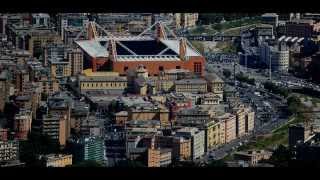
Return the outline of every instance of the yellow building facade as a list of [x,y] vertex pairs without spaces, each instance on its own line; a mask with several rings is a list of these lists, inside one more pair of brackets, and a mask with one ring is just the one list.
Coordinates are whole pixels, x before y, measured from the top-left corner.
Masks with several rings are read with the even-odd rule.
[[46,167],[65,167],[69,165],[72,165],[72,155],[56,154],[48,154],[50,155],[46,155],[43,159],[45,163]]
[[220,144],[219,127],[219,123],[214,121],[209,122],[206,126],[206,130],[207,134],[206,132],[207,137],[206,135],[207,143],[207,148],[210,149],[218,147],[221,143]]
[[199,79],[185,79],[181,80],[175,81],[175,91],[178,93],[206,93],[207,91],[207,82],[205,80]]
[[160,120],[161,124],[164,125],[170,125],[169,118],[169,110],[163,107],[161,107],[157,109],[151,108],[133,108],[128,111],[128,120],[145,120],[143,121],[150,120]]
[[148,155],[147,154],[148,158],[147,156],[148,159],[147,166],[150,167],[160,167],[160,150],[158,149],[148,149],[148,153],[147,151]]
[[49,60],[49,63],[51,74],[53,78],[66,77],[72,76],[71,75],[71,66],[69,62],[50,62]]
[[80,92],[82,92],[88,90],[125,90],[127,87],[127,79],[126,77],[106,76],[79,76],[79,78],[78,80]]

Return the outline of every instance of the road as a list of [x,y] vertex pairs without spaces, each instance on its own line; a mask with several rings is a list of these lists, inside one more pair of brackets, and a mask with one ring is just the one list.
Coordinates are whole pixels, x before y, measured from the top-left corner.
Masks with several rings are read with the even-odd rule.
[[215,149],[213,149],[207,152],[205,156],[203,157],[202,162],[207,163],[211,160],[217,160],[222,159],[235,150],[239,147],[240,147],[240,142],[242,146],[250,142],[251,138],[252,138],[258,135],[263,135],[272,133],[272,131],[284,125],[288,122],[288,119],[276,119],[276,121],[271,121],[262,125],[261,127],[255,130],[253,134],[247,135],[247,136],[236,139],[229,143],[221,146]]
[[[245,144],[245,142],[250,142],[250,138],[259,135],[265,135],[271,133],[278,128],[288,123],[289,119],[280,117],[280,113],[277,110],[273,113],[276,115],[272,117],[270,121],[262,122],[258,119],[255,120],[259,123],[255,128],[253,133],[249,136],[237,139],[216,149],[209,150],[203,158],[202,161],[206,163],[210,160],[215,159],[215,160],[224,158],[226,156],[239,146],[239,143]],[[300,87],[308,87],[316,90],[320,89],[319,85],[311,83],[304,79],[301,79],[289,74],[281,74],[273,71],[271,78],[272,82],[280,82],[284,84],[290,84],[290,83],[298,85]],[[249,99],[254,95],[250,94],[246,91],[255,91],[262,92],[266,95],[263,98],[275,107],[278,101],[278,106],[285,106],[286,101],[284,98],[269,92],[268,92],[261,87],[249,86],[245,89],[243,97],[247,97]],[[248,68],[238,64],[236,66],[236,73],[243,72],[251,77],[253,77],[258,84],[262,84],[265,82],[270,80],[269,73],[268,69],[260,71],[257,69]],[[229,69],[233,74],[234,68],[234,62],[217,62],[211,61],[206,64],[206,71],[210,72],[214,72],[223,79],[227,82],[228,80],[231,81],[233,80],[233,75],[227,80],[223,77],[223,69]],[[242,45],[247,45],[250,43],[245,43]],[[273,97],[276,97],[274,101],[273,102]],[[251,99],[256,100],[255,97]],[[264,98],[269,97],[271,98]]]
[[[203,156],[202,162],[206,163],[211,160],[213,159],[215,160],[222,159],[229,154],[238,147],[239,147],[239,143],[245,144],[249,142],[252,137],[259,135],[263,135],[272,133],[272,131],[282,126],[288,122],[288,118],[279,118],[278,116],[274,116],[271,121],[265,122],[260,122],[261,120],[256,118],[256,122],[260,124],[256,126],[255,127],[254,132],[250,135],[235,140],[218,148],[208,151],[204,157]],[[246,98],[250,101],[251,100],[256,101],[254,100],[265,101],[270,101],[275,110],[274,114],[280,115],[280,112],[278,112],[277,106],[285,105],[285,99],[269,92],[268,92],[262,88],[258,88],[255,86],[249,85],[247,86],[249,87],[245,88],[238,87],[239,92],[243,92],[242,97]],[[272,98],[269,98],[259,97],[253,94],[257,91],[262,92],[268,96],[273,97],[277,97],[276,99]],[[222,71],[217,71],[213,71],[219,74],[222,74]],[[221,65],[218,66],[222,66],[224,68],[227,66],[219,64]]]
[[203,159],[204,162],[207,163],[211,160],[217,160],[222,159],[238,147],[240,146],[239,143],[246,144],[246,142],[249,142],[249,139],[253,136],[251,135],[249,136],[247,136],[236,139],[226,144],[215,149],[213,149],[206,153],[206,154]]

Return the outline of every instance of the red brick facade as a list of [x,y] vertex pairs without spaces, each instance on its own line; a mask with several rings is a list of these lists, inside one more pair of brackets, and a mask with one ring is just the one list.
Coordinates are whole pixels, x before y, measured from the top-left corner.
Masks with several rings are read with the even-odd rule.
[[[131,61],[116,61],[112,62],[112,70],[122,75],[125,75],[127,70],[131,69],[135,69],[140,65],[144,65],[150,75],[158,75],[160,71],[162,71],[170,69],[187,69],[196,74],[198,74],[202,76],[204,71],[204,65],[205,61],[204,57],[198,56],[200,57],[190,57],[190,59],[185,61]],[[100,67],[105,65],[106,61],[106,58],[92,58],[92,67],[93,71],[97,71]]]
[[104,65],[107,61],[106,59],[108,58],[92,58],[91,61],[92,59],[91,63],[92,61],[92,71],[95,72],[99,69],[100,69],[101,66],[105,66]]
[[113,71],[119,72],[119,73],[123,75],[127,73],[125,72],[130,69],[135,69],[140,65],[144,65],[150,75],[158,75],[160,71],[162,71],[170,69],[187,69],[196,74],[203,75],[205,61],[203,57],[193,57],[186,61],[119,61],[113,62],[112,67],[113,65]]

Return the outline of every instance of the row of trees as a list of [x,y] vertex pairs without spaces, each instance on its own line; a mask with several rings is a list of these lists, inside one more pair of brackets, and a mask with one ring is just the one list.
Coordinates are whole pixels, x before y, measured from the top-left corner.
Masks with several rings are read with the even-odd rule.
[[320,66],[320,58],[317,58],[317,61],[316,59],[312,60],[311,64],[308,67],[309,76],[313,79],[312,80],[318,83],[320,83],[320,70],[319,72]]
[[224,19],[227,21],[235,20],[240,19],[244,17],[256,17],[262,15],[259,13],[200,13],[199,16],[199,20],[201,24],[210,24],[219,23]]
[[264,88],[270,92],[276,94],[278,94],[286,98],[286,96],[287,98],[290,92],[288,89],[282,88],[273,83],[269,81],[268,81],[264,83]]
[[256,18],[254,19],[238,20],[232,22],[220,23],[216,23],[211,25],[211,28],[215,30],[220,31],[227,29],[243,26],[253,24],[262,22],[259,20],[261,19]]
[[253,78],[251,78],[245,75],[241,72],[242,73],[237,74],[236,76],[236,80],[241,81],[239,82],[243,82],[253,85],[255,85],[255,79]]
[[232,74],[232,72],[228,69],[223,69],[223,76],[228,79]]
[[60,152],[59,145],[59,144],[55,142],[49,137],[48,136],[37,133],[31,132],[28,136],[28,140],[20,142],[20,159],[21,161],[26,163],[26,165],[32,167],[37,166],[41,166],[40,161],[39,163],[38,157],[41,153],[41,155],[45,154],[58,153]]

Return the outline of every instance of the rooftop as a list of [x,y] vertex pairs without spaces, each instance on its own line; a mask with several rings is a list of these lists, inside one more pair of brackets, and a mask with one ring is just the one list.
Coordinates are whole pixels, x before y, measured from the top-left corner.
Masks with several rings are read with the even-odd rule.
[[114,81],[115,82],[127,82],[127,78],[126,77],[114,76],[79,76],[79,80],[82,81],[98,82]]
[[200,115],[198,116],[202,115],[206,115],[209,116],[208,111],[206,111],[201,108],[197,106],[193,108],[183,109],[178,112],[179,115]]
[[27,101],[31,100],[31,97],[26,95],[22,95],[24,96],[18,96],[14,99],[17,101]]
[[42,157],[46,158],[48,160],[54,160],[62,158],[68,157],[72,158],[72,155],[62,154],[49,154],[47,155],[42,155]]
[[91,102],[96,103],[103,104],[107,104],[114,100],[118,100],[120,95],[122,94],[122,90],[121,92],[117,91],[100,91],[94,90],[96,91],[86,91],[85,95]]
[[117,116],[127,116],[128,114],[128,112],[126,111],[121,111],[115,114]]
[[298,24],[312,24],[316,21],[309,19],[296,19],[292,20],[286,23],[291,24],[295,23]]
[[146,97],[136,96],[132,96],[126,97],[122,96],[121,98],[120,96],[120,101],[129,107],[136,105],[143,106],[151,106],[152,104]]
[[80,47],[82,49],[92,57],[108,57],[109,55],[108,50],[107,52],[107,47],[103,46],[98,42],[100,41],[92,40],[84,40],[82,41],[76,41],[76,42]]
[[176,132],[176,135],[179,135],[179,133],[189,133],[193,134],[197,132],[198,130],[198,128],[194,127],[184,127],[180,129],[179,128]]
[[216,82],[224,82],[217,74],[213,73],[209,73],[205,75],[205,77],[208,81],[209,80]]
[[190,73],[190,70],[184,69],[168,69],[170,70],[165,70],[165,73],[168,74],[183,73]]
[[49,14],[45,13],[39,13],[35,14],[32,14],[32,17],[40,17],[49,18],[50,17]]
[[8,78],[7,71],[4,71],[0,72],[0,80],[6,80]]
[[141,126],[145,127],[156,126],[160,126],[160,121],[156,120],[140,121],[142,120],[130,120],[132,121],[128,121],[127,124],[129,126],[135,126],[140,127],[138,126],[143,127]]
[[93,72],[92,69],[85,69],[84,71],[83,69],[83,74],[86,76],[119,76],[119,73],[117,72]]
[[229,117],[234,118],[235,118],[235,116],[229,113],[222,113],[217,116],[213,118],[216,120],[221,121],[231,118]]
[[266,13],[261,16],[263,17],[277,17],[279,16],[275,13]]
[[183,80],[179,80],[174,83],[177,85],[192,84],[206,84],[206,81],[202,79],[181,79]]

